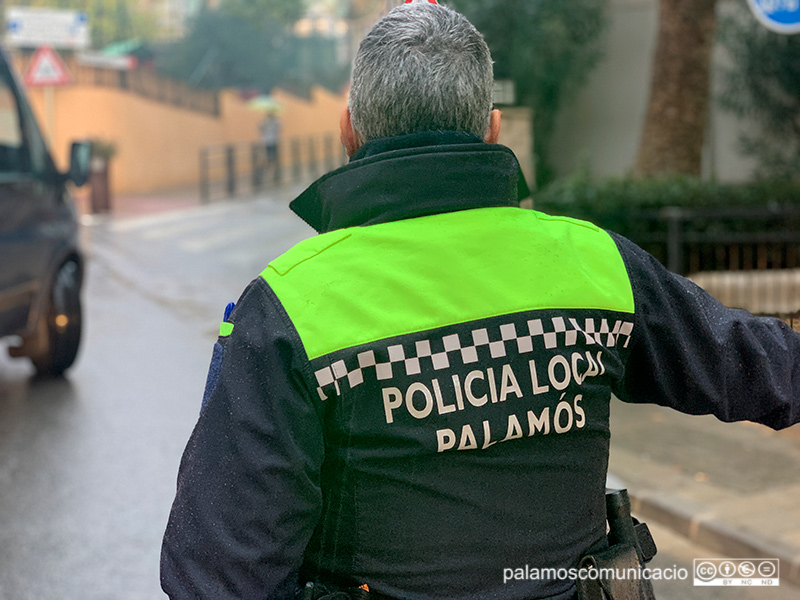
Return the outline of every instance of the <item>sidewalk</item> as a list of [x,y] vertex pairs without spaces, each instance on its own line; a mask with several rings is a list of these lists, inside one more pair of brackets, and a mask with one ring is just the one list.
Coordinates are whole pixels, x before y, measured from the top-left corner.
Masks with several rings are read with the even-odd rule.
[[[123,218],[178,211],[205,205],[218,205],[232,202],[268,198],[284,200],[288,203],[301,192],[311,181],[306,182],[287,183],[274,187],[268,187],[255,193],[245,193],[232,197],[215,197],[204,203],[200,196],[199,187],[184,187],[137,194],[114,194],[110,200],[111,208],[110,213],[99,213]],[[91,213],[88,188],[76,190],[73,195],[80,215],[90,215]]]
[[[141,194],[113,194],[111,200],[111,209],[110,214],[114,216],[137,216],[177,210],[198,206],[201,204],[199,191],[197,187],[186,187]],[[91,214],[88,189],[80,190],[74,194],[76,203],[81,215]]]
[[708,549],[708,557],[714,557],[715,553],[734,558],[779,558],[781,579],[800,585],[800,430],[796,427],[779,432],[751,423],[723,423],[710,416],[696,417],[655,406],[633,406],[614,400],[612,408],[610,472],[625,484],[632,498],[632,508],[640,519],[658,522]]
[[112,214],[119,216],[136,216],[183,209],[201,205],[199,190],[195,188],[182,188],[162,191],[154,194],[134,194],[122,195],[112,198]]

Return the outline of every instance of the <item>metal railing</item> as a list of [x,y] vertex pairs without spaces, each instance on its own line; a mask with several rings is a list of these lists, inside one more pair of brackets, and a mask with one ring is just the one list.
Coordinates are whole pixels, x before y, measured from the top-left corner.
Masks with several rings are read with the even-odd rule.
[[346,163],[346,156],[341,145],[333,134],[324,136],[295,137],[282,141],[277,150],[277,156],[271,160],[267,155],[266,148],[259,142],[207,146],[201,149],[199,157],[199,183],[201,201],[206,202],[216,199],[251,195],[289,183],[297,183],[314,179]]
[[693,209],[669,207],[660,210],[617,213],[585,212],[569,215],[591,221],[603,227],[620,231],[658,259],[674,272],[685,274],[701,271],[787,269],[800,268],[800,207],[769,207],[713,209]]
[[735,207],[723,209],[693,209],[670,207],[655,211],[634,211],[627,213],[600,213],[575,215],[613,230],[619,230],[673,271],[687,276],[727,306],[746,309],[753,313],[778,315],[791,319],[800,318],[800,207]]
[[[103,68],[82,64],[72,54],[67,54],[63,58],[72,82],[76,84],[110,87],[133,93],[142,97],[218,117],[220,113],[219,94],[214,91],[195,88],[176,80],[160,75],[151,69],[141,67],[130,70],[123,70]],[[31,53],[18,53],[16,65],[20,73],[25,73],[32,58]]]

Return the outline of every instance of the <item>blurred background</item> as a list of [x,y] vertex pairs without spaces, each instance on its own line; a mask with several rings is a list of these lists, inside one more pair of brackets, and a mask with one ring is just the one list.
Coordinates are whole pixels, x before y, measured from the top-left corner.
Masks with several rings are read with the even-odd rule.
[[[159,545],[172,499],[180,455],[197,417],[207,366],[223,309],[270,260],[313,232],[288,211],[288,203],[304,186],[347,160],[338,139],[338,116],[346,103],[350,68],[359,41],[375,21],[401,2],[385,0],[0,0],[3,43],[59,169],[68,169],[70,141],[92,141],[90,183],[70,191],[79,215],[86,272],[83,294],[83,337],[77,363],[61,378],[38,377],[25,359],[0,358],[0,600],[157,598]],[[796,324],[800,309],[800,22],[798,0],[452,0],[441,2],[464,13],[486,37],[495,61],[495,105],[503,111],[501,142],[515,150],[533,193],[526,205],[545,212],[587,219],[628,237],[728,305]],[[611,473],[630,490],[638,514],[650,521],[661,550],[655,564],[685,566],[690,580],[655,583],[659,598],[800,598],[800,431],[776,432],[751,424],[724,425],[709,417],[685,417],[656,407],[613,405]],[[781,586],[694,587],[691,580],[693,562],[700,557],[779,557]],[[0,260],[10,265],[21,257],[6,252]]]

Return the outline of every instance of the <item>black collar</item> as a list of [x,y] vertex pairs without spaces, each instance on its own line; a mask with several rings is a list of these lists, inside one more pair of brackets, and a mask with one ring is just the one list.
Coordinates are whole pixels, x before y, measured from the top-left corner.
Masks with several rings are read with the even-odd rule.
[[291,203],[292,210],[319,233],[346,227],[375,224],[409,218],[475,208],[497,206],[518,206],[519,200],[528,196],[529,192],[513,152],[504,146],[484,143],[477,136],[461,132],[428,132],[370,141],[363,145],[347,165],[327,174],[315,182]]

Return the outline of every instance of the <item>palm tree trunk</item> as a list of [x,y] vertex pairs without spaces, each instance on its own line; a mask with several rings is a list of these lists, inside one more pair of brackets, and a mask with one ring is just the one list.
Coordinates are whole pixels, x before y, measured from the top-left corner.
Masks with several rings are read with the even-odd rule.
[[648,110],[634,170],[636,176],[644,177],[671,174],[700,175],[702,151],[708,113],[711,52],[714,40],[716,0],[660,0],[660,21]]

